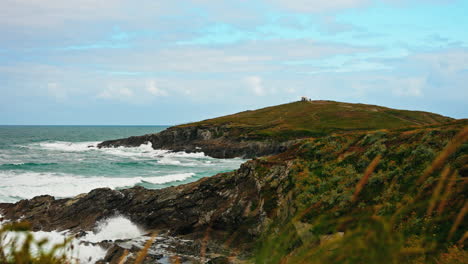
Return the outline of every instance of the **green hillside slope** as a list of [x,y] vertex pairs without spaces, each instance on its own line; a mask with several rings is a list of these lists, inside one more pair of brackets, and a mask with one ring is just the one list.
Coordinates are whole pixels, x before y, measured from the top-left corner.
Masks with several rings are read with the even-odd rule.
[[[259,249],[255,256],[255,263],[350,263],[386,263],[390,264],[413,263],[456,264],[467,263],[468,255],[466,249],[468,237],[466,215],[468,211],[467,193],[468,159],[468,120],[464,119],[441,125],[436,125],[402,131],[379,131],[351,133],[306,140],[282,154],[257,160],[257,177],[265,183],[261,200],[267,215],[272,219],[271,224],[258,244]],[[287,174],[279,176],[273,172],[280,166],[289,167]]]
[[284,139],[288,139],[300,137],[310,137],[321,136],[334,132],[342,132],[360,130],[390,129],[447,122],[454,119],[429,112],[399,110],[373,105],[345,103],[330,101],[300,101],[261,109],[252,111],[246,111],[235,114],[177,126],[179,127],[202,126],[224,126],[234,129],[238,129],[238,135],[253,139],[269,138],[270,137]]

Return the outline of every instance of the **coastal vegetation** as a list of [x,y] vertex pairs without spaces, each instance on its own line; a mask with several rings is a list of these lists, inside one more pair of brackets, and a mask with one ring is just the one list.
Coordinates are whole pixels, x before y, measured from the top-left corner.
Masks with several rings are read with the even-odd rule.
[[[467,237],[465,216],[468,208],[466,178],[468,174],[468,122],[462,121],[447,125],[401,131],[381,131],[326,137],[307,141],[282,155],[282,159],[290,159],[293,164],[289,182],[293,213],[276,218],[262,238],[255,256],[256,263],[466,263],[468,255],[464,249]],[[279,157],[270,157],[265,162],[277,162]]]
[[[25,219],[32,222],[32,228],[89,230],[96,219],[108,217],[114,209],[126,215],[149,230],[169,230],[173,236],[191,239],[197,244],[196,261],[212,263],[364,263],[426,263],[443,264],[468,263],[468,254],[466,250],[468,237],[466,215],[468,211],[468,120],[455,120],[430,113],[394,110],[382,107],[322,101],[294,103],[178,126],[176,130],[193,127],[228,127],[229,135],[239,141],[258,139],[266,136],[272,138],[294,140],[287,148],[274,155],[257,157],[243,164],[237,171],[218,174],[189,184],[158,190],[135,188],[119,191],[100,189],[79,197],[55,200],[51,197],[40,197],[15,204],[0,204],[8,219]],[[84,220],[76,223],[77,212]],[[210,137],[204,136],[208,141],[221,135]],[[120,258],[123,250],[119,250],[116,259]],[[173,256],[181,254],[175,249]],[[220,145],[220,149],[232,146]]]
[[250,111],[246,111],[235,114],[182,125],[177,127],[192,127],[196,126],[209,127],[228,127],[232,137],[238,137],[248,139],[265,139],[288,140],[300,138],[325,136],[334,133],[381,129],[390,129],[447,122],[453,119],[432,113],[417,111],[399,110],[373,105],[348,103],[332,101],[299,101]]

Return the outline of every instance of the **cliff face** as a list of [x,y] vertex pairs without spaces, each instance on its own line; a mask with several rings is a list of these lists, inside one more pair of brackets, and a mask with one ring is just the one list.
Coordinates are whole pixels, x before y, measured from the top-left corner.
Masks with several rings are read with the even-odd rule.
[[139,146],[150,141],[154,149],[166,149],[174,151],[197,152],[203,152],[207,155],[216,158],[232,158],[236,157],[251,158],[268,155],[276,154],[284,151],[296,141],[293,140],[282,142],[274,140],[252,140],[247,138],[239,137],[240,129],[232,129],[225,126],[214,127],[202,126],[192,126],[188,127],[171,127],[159,133],[114,140],[105,141],[99,144],[98,147],[120,147],[118,146],[132,147]]

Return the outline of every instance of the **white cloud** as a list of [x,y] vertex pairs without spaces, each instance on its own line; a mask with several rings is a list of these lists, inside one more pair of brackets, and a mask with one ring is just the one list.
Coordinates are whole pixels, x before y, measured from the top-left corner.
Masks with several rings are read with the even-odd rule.
[[97,95],[97,98],[110,99],[115,99],[126,100],[132,97],[133,97],[134,94],[132,90],[126,87],[117,87],[113,85],[109,85],[109,87]]
[[[426,98],[433,98],[437,100],[442,98],[454,100],[459,100],[468,98],[466,83],[468,80],[468,75],[466,70],[468,67],[468,49],[464,48],[456,48],[452,49],[444,49],[427,52],[414,53],[402,58],[387,61],[381,60],[394,69],[388,75],[405,82],[401,84],[394,82],[394,94],[412,96],[423,96]],[[398,89],[397,85],[402,87]]]
[[364,6],[372,2],[373,1],[367,0],[334,0],[330,1],[316,0],[272,0],[272,2],[284,8],[299,12],[315,12],[313,13],[332,11],[349,8],[356,8]]
[[40,27],[46,26],[49,27],[56,27],[68,22],[79,21],[84,21],[86,22],[100,20],[135,20],[150,16],[151,11],[154,14],[168,8],[173,9],[172,5],[164,4],[163,1],[142,1],[138,4],[143,7],[139,10],[147,11],[137,16],[131,15],[129,11],[134,5],[133,1],[120,0],[106,1],[84,0],[70,0],[66,1],[58,0],[2,0],[2,13],[7,15],[0,16],[0,24]]
[[392,4],[398,7],[398,6],[403,7],[406,5],[418,3],[431,4],[449,4],[454,2],[457,0],[381,0],[381,2],[389,4]]
[[392,87],[393,87],[393,93],[399,96],[421,96],[423,95],[422,91],[423,89],[426,84],[426,80],[423,78],[406,78],[408,79],[396,80],[395,82]]
[[285,89],[286,92],[290,94],[292,94],[296,93],[296,89],[292,87],[289,87]]
[[445,4],[454,2],[454,0],[331,0],[327,1],[321,0],[271,0],[271,2],[283,8],[286,8],[296,12],[313,13],[331,12],[345,9],[356,8],[360,8],[364,7],[380,2],[387,4],[391,4],[398,7],[403,7],[409,4],[420,3]]
[[249,88],[255,95],[260,96],[264,96],[266,93],[266,91],[263,85],[262,80],[260,77],[256,76],[252,76],[245,78],[245,82],[246,82]]
[[320,59],[338,55],[347,55],[372,52],[374,48],[357,47],[349,45],[342,45],[301,40],[287,41],[278,41],[245,42],[239,45],[226,46],[221,49],[208,46],[177,46],[170,48],[156,48],[152,51],[150,46],[140,49],[123,52],[119,50],[102,50],[84,53],[68,54],[59,58],[69,65],[88,63],[93,63],[106,66],[106,70],[110,72],[136,72],[135,76],[161,72],[178,72],[188,74],[226,73],[233,74],[238,73],[245,76],[252,75],[258,75],[262,72],[280,71],[290,67],[281,63],[282,61],[316,59]]
[[158,87],[156,82],[155,80],[151,80],[147,82],[147,85],[146,90],[151,94],[155,96],[167,96],[168,94],[168,92]]
[[55,82],[51,82],[47,83],[47,91],[49,95],[53,97],[58,101],[62,101],[66,99],[67,99],[67,91],[57,83]]

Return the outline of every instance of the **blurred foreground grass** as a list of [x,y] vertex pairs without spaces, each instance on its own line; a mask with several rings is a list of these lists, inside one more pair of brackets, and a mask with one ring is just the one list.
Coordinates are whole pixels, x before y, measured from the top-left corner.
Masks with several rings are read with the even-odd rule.
[[9,264],[63,264],[74,263],[78,262],[70,259],[66,253],[72,251],[71,239],[65,239],[63,243],[47,246],[48,240],[44,239],[37,241],[31,232],[29,224],[22,222],[24,223],[8,223],[3,225],[0,230],[0,263]]
[[432,263],[443,264],[468,263],[468,254],[465,249],[468,235],[465,217],[468,210],[467,191],[468,145],[468,127],[460,129],[423,130],[398,133],[378,132],[359,137],[351,136],[330,137],[312,141],[302,146],[299,152],[300,159],[295,160],[295,171],[291,173],[294,193],[292,199],[298,211],[283,218],[287,221],[275,220],[260,241],[254,260],[257,263],[347,263],[351,264],[364,263],[394,264],[401,263]]

